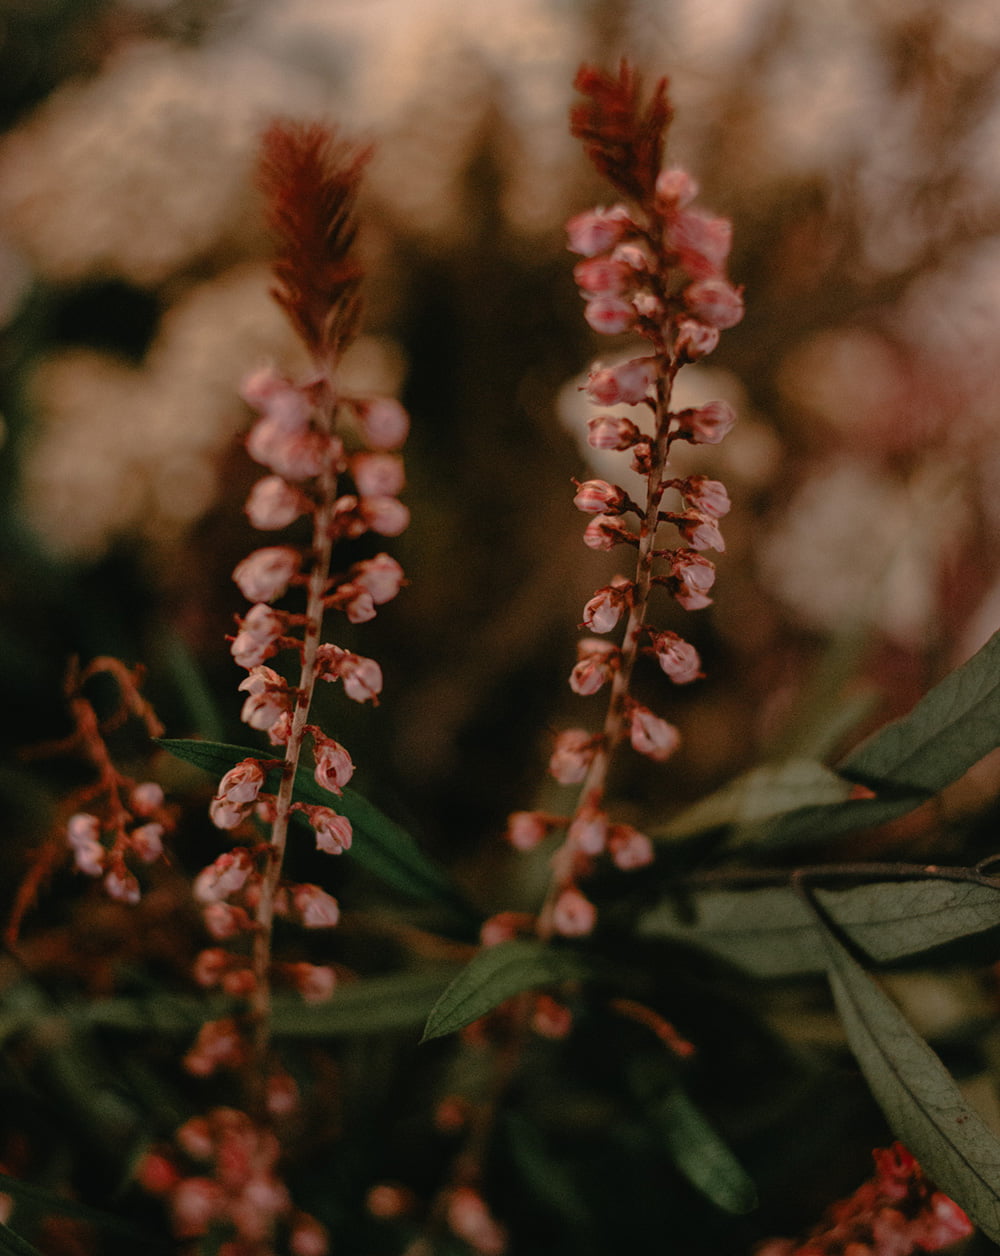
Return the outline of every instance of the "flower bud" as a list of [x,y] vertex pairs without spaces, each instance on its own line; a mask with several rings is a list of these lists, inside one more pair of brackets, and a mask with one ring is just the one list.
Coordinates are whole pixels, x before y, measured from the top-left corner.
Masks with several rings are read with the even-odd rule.
[[628,593],[627,589],[610,586],[601,589],[586,603],[583,613],[583,622],[590,631],[598,633],[606,633],[612,631],[619,621],[625,606]]
[[609,643],[591,639],[579,643],[578,648],[579,661],[572,670],[569,683],[574,692],[582,696],[589,696],[597,692],[611,677],[618,664],[619,651]]
[[314,733],[314,740],[315,780],[320,786],[338,795],[354,774],[355,767],[346,749],[339,743],[332,739]]
[[78,813],[71,816],[67,822],[67,839],[70,846],[74,848],[87,844],[99,842],[101,831],[101,826],[98,817],[88,813]]
[[392,454],[381,452],[366,452],[354,455],[350,462],[350,469],[359,495],[363,497],[396,497],[405,487],[405,476],[402,458]]
[[240,388],[240,396],[255,409],[279,420],[288,427],[301,427],[307,422],[312,410],[312,405],[304,392],[269,365],[258,369],[247,376]]
[[736,413],[727,401],[718,400],[696,409],[690,409],[680,412],[676,417],[680,424],[679,437],[695,444],[718,444],[723,440],[736,422]]
[[140,901],[141,891],[138,881],[122,864],[108,871],[104,879],[104,889],[112,899],[132,905]]
[[154,821],[135,828],[129,836],[129,841],[132,848],[143,863],[152,863],[162,855],[163,851],[162,839],[164,831],[164,826]]
[[403,406],[395,399],[381,398],[362,403],[358,409],[358,416],[364,441],[372,450],[395,450],[404,444],[409,430],[409,418]]
[[652,843],[646,835],[627,825],[613,825],[609,834],[608,847],[615,865],[624,872],[650,865],[654,860],[654,852]]
[[247,600],[256,603],[269,603],[283,595],[292,579],[298,571],[300,563],[300,553],[288,546],[264,547],[253,552],[240,562],[231,574],[233,579]]
[[260,666],[277,653],[277,647],[273,642],[241,630],[233,638],[230,647],[230,652],[237,665],[249,669]]
[[173,1232],[178,1239],[196,1238],[207,1233],[212,1223],[221,1216],[224,1204],[222,1188],[214,1181],[205,1177],[191,1177],[180,1182],[171,1195],[170,1204]]
[[571,218],[566,225],[569,250],[587,257],[593,257],[614,247],[633,225],[624,206],[617,205],[609,209],[596,209],[584,212]]
[[698,511],[690,510],[682,516],[675,517],[675,524],[688,545],[698,551],[712,549],[724,553],[725,543],[716,520]]
[[256,800],[265,781],[265,771],[258,759],[248,758],[241,761],[226,773],[220,781],[217,796],[238,804],[250,804]]
[[202,870],[195,879],[193,887],[194,896],[199,902],[207,903],[217,902],[242,889],[253,869],[252,859],[248,851],[242,847],[219,855],[214,862]]
[[514,812],[509,816],[505,836],[510,845],[522,852],[531,851],[546,837],[551,827],[543,813],[527,811]]
[[409,509],[395,497],[389,496],[361,497],[358,507],[359,513],[368,528],[382,536],[393,537],[400,535],[409,525],[410,517]]
[[738,324],[744,316],[744,305],[741,292],[726,281],[719,279],[705,279],[690,285],[684,290],[683,297],[685,304],[694,317],[709,326],[721,330],[726,330]]
[[714,584],[716,574],[714,564],[709,560],[694,554],[681,553],[674,555],[671,561],[671,574],[679,584],[675,594],[680,601],[680,595],[705,595]]
[[336,984],[336,973],[331,967],[306,963],[289,964],[286,969],[300,995],[307,1004],[316,1004],[328,1001],[333,995]]
[[620,296],[630,287],[634,279],[633,271],[624,261],[605,257],[592,257],[577,264],[574,268],[573,275],[578,286],[590,296]]
[[247,452],[254,460],[286,480],[301,481],[318,476],[326,465],[340,463],[343,455],[343,446],[339,438],[322,433],[311,428],[289,428],[276,417],[267,417],[258,421],[247,436],[246,445]]
[[252,525],[261,530],[279,529],[288,526],[308,508],[308,501],[303,495],[279,475],[270,475],[259,480],[250,491],[244,509]]
[[637,404],[645,399],[656,378],[656,361],[652,356],[630,360],[611,367],[590,370],[585,388],[590,398],[598,404],[612,405],[617,404]]
[[704,514],[717,518],[725,516],[731,510],[731,503],[725,485],[702,475],[689,476],[679,487],[687,503]]
[[632,747],[637,751],[659,762],[666,761],[680,745],[680,735],[677,729],[642,706],[635,704],[632,709],[630,720],[630,739]]
[[268,731],[281,716],[291,710],[291,700],[285,680],[271,669],[263,666],[255,666],[237,688],[249,694],[241,710],[241,720],[259,731]]
[[655,186],[656,199],[662,206],[683,209],[697,197],[699,189],[696,180],[682,168],[666,168],[658,175]]
[[567,834],[568,839],[574,847],[582,853],[591,856],[597,856],[605,849],[608,833],[608,820],[605,813],[591,808],[584,808],[570,823]]
[[653,647],[661,669],[675,684],[686,684],[702,677],[700,657],[696,648],[673,632],[663,632],[656,635],[653,640]]
[[624,490],[603,480],[596,479],[577,484],[577,491],[573,500],[574,505],[582,512],[593,514],[600,514],[604,512],[615,514],[624,509],[628,500]]
[[586,443],[596,449],[629,449],[643,435],[630,419],[623,419],[613,414],[602,414],[587,421],[588,434]]
[[150,781],[137,784],[131,792],[129,799],[129,808],[136,817],[149,817],[155,814],[164,804],[164,793],[162,788],[158,783]]
[[691,278],[697,280],[713,279],[721,276],[731,248],[732,238],[732,225],[727,219],[692,210],[679,213],[669,221],[666,236],[667,245],[677,253],[680,265]]
[[564,785],[580,784],[584,780],[596,750],[596,737],[585,729],[574,728],[565,730],[557,735],[548,767],[550,773],[557,782]]
[[367,590],[376,606],[382,605],[394,598],[405,582],[403,569],[397,561],[387,553],[380,553],[373,558],[354,564],[350,570],[351,579],[354,584]]
[[583,537],[585,545],[594,550],[610,550],[616,545],[632,539],[633,535],[621,520],[605,514],[598,514],[591,519],[584,532]]
[[76,868],[86,875],[94,877],[100,876],[104,869],[107,852],[100,842],[83,839],[76,841],[73,847],[74,861]]
[[623,333],[633,326],[635,319],[635,310],[631,304],[617,297],[598,297],[587,302],[584,311],[585,320],[593,330],[601,334],[612,335]]
[[316,849],[336,855],[350,848],[353,834],[351,822],[344,816],[338,814],[329,808],[321,806],[308,806],[303,808],[316,835]]
[[686,319],[679,322],[675,343],[678,354],[682,361],[694,362],[714,351],[719,342],[720,336],[719,330],[692,319]]
[[556,932],[564,936],[573,937],[584,936],[592,931],[596,922],[596,910],[591,902],[573,885],[561,891],[553,909],[553,925]]
[[317,886],[309,884],[300,884],[292,890],[292,905],[303,926],[310,928],[318,928],[333,927],[338,923],[340,915],[339,907],[336,900]]

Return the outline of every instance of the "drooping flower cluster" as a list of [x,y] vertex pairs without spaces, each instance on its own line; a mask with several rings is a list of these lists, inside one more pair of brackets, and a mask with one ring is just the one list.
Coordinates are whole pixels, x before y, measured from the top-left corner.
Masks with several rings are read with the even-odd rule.
[[223,1256],[260,1256],[273,1250],[279,1230],[287,1234],[287,1250],[294,1256],[325,1256],[329,1249],[327,1232],[315,1218],[294,1208],[287,1189],[276,1170],[282,1149],[275,1134],[256,1125],[246,1114],[231,1108],[216,1108],[203,1117],[192,1118],[178,1129],[174,1138],[175,1147],[148,1152],[138,1167],[137,1177],[149,1192],[164,1197],[170,1212],[176,1237],[188,1240],[201,1238],[211,1231],[228,1234],[216,1249]]
[[[606,852],[621,869],[642,866],[654,858],[650,841],[638,831],[611,821],[605,806],[605,790],[610,758],[626,738],[636,752],[662,763],[681,744],[678,729],[631,696],[630,681],[637,654],[651,654],[673,684],[687,684],[702,676],[699,652],[678,634],[656,628],[647,618],[651,588],[661,586],[687,611],[710,606],[716,568],[704,552],[725,550],[719,521],[731,507],[724,484],[703,475],[669,476],[669,454],[676,441],[702,446],[721,442],[737,418],[725,400],[675,412],[669,407],[673,382],[680,367],[703,358],[743,316],[742,294],[725,275],[732,235],[730,222],[691,206],[699,189],[686,171],[662,166],[663,143],[671,114],[663,80],[645,102],[637,76],[625,63],[615,78],[585,67],[576,81],[586,100],[573,111],[573,128],[597,168],[630,201],[581,213],[568,222],[569,249],[583,258],[574,269],[589,325],[599,334],[639,336],[648,346],[644,355],[592,366],[584,390],[596,407],[628,405],[636,409],[636,419],[601,412],[589,421],[589,443],[596,449],[631,453],[631,468],[646,479],[645,501],[637,502],[622,487],[599,478],[576,483],[574,505],[589,517],[582,539],[593,550],[634,550],[634,571],[597,590],[583,609],[583,625],[594,635],[581,640],[569,684],[584,698],[610,687],[607,717],[599,734],[576,728],[558,734],[549,769],[559,783],[581,786],[577,810],[566,820],[567,838],[555,861],[555,885],[539,928],[570,935],[590,932],[596,912],[576,884]],[[521,813],[511,821],[509,840],[526,849],[553,827],[550,819]],[[673,541],[660,540],[663,526],[673,529]],[[625,624],[618,644],[605,638]]]
[[823,1221],[801,1243],[791,1239],[772,1239],[757,1247],[754,1256],[858,1256],[872,1252],[882,1256],[905,1256],[942,1250],[973,1234],[973,1226],[964,1211],[950,1198],[929,1184],[916,1160],[898,1141],[889,1148],[872,1151],[877,1172],[850,1197],[832,1206]]

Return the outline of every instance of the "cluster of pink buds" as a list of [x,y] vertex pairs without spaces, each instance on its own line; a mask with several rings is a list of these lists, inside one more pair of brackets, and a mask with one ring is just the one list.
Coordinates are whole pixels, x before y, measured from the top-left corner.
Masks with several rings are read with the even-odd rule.
[[203,1117],[191,1118],[175,1132],[174,1147],[148,1152],[137,1168],[137,1178],[147,1191],[165,1198],[175,1236],[181,1240],[198,1239],[212,1231],[226,1236],[213,1249],[221,1256],[271,1256],[277,1249],[278,1232],[287,1234],[286,1249],[293,1256],[326,1256],[330,1246],[325,1228],[313,1217],[294,1208],[277,1169],[281,1145],[273,1133],[255,1124],[247,1114],[232,1108],[217,1108]]
[[755,1248],[755,1256],[851,1256],[876,1252],[885,1256],[915,1256],[948,1248],[973,1234],[973,1226],[963,1210],[949,1197],[934,1189],[924,1176],[918,1163],[903,1145],[897,1142],[887,1149],[876,1149],[873,1153],[877,1172],[850,1197],[834,1205],[821,1222],[802,1243],[789,1239],[772,1239]]
[[[635,570],[598,589],[583,608],[583,624],[593,636],[581,641],[569,684],[575,693],[586,698],[607,687],[611,691],[601,732],[574,728],[558,735],[549,768],[558,783],[581,787],[575,812],[563,821],[567,839],[555,858],[553,888],[539,930],[575,936],[591,931],[597,914],[577,884],[598,857],[608,856],[622,869],[639,868],[653,859],[652,843],[640,831],[611,821],[604,800],[610,760],[623,742],[657,763],[669,759],[681,744],[679,730],[630,695],[630,680],[638,654],[650,654],[673,684],[688,684],[702,677],[700,654],[690,642],[649,622],[648,609],[652,588],[662,587],[685,610],[710,606],[716,566],[704,552],[726,549],[719,522],[731,506],[724,485],[703,475],[671,477],[667,471],[674,442],[714,446],[726,436],[737,416],[722,399],[694,409],[671,410],[672,387],[679,368],[704,357],[743,316],[742,293],[725,275],[732,234],[730,222],[693,207],[698,185],[684,170],[660,166],[670,112],[662,82],[646,106],[639,99],[636,79],[624,64],[617,80],[585,67],[576,82],[588,100],[573,111],[573,128],[598,170],[631,201],[580,213],[567,224],[569,250],[583,257],[574,270],[590,328],[601,334],[640,337],[645,351],[620,361],[598,362],[591,368],[583,391],[596,407],[633,406],[635,419],[602,412],[590,420],[588,441],[596,450],[621,452],[646,483],[645,501],[636,502],[624,488],[600,478],[575,483],[574,505],[588,517],[582,540],[593,550],[631,550]],[[508,840],[523,850],[552,829],[551,819],[520,812],[510,821]],[[604,639],[620,629],[618,643]],[[659,535],[669,526],[673,540]]]
[[140,883],[128,863],[147,865],[156,862],[163,854],[163,837],[173,826],[173,820],[165,804],[163,789],[156,783],[150,781],[132,784],[115,774],[115,785],[99,815],[86,810],[72,814],[66,824],[66,839],[73,856],[75,867],[87,876],[103,878],[104,889],[111,898],[130,904],[138,902],[141,896]]

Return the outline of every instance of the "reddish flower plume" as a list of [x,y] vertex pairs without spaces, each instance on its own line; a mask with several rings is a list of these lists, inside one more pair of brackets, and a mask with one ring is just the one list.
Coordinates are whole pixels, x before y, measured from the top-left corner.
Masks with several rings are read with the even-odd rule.
[[299,124],[282,120],[272,123],[262,137],[258,180],[265,197],[265,216],[278,248],[273,270],[277,283],[272,293],[317,361],[334,362],[356,333],[360,312],[359,289],[363,271],[351,253],[356,233],[355,203],[362,173],[372,150],[338,140],[333,130],[321,124]]
[[627,61],[622,60],[616,78],[592,66],[582,65],[573,84],[588,99],[572,108],[570,117],[572,134],[583,142],[587,154],[597,170],[621,192],[645,206],[652,202],[657,177],[661,169],[666,133],[673,115],[667,96],[668,79],[662,77],[656,84],[648,103],[644,103],[641,78]]

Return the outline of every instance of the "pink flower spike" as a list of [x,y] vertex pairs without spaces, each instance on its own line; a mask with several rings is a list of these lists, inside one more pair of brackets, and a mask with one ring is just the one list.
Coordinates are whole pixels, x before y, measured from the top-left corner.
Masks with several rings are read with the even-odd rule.
[[617,205],[609,209],[597,209],[586,211],[571,218],[566,225],[569,250],[589,258],[610,250],[634,227],[624,206]]
[[680,745],[680,734],[676,728],[658,717],[646,708],[637,704],[632,707],[630,725],[630,739],[633,749],[659,762],[667,761]]
[[624,509],[628,501],[627,494],[619,487],[602,480],[596,479],[577,484],[577,491],[573,499],[574,505],[582,512],[592,514],[600,514],[604,512],[615,514]]
[[741,292],[726,281],[719,279],[706,279],[690,285],[684,290],[683,298],[687,307],[695,318],[709,326],[720,330],[726,330],[735,326],[743,319],[744,305]]
[[599,297],[591,300],[585,305],[584,316],[589,326],[599,334],[612,335],[623,333],[634,325],[636,312],[631,304],[616,297]]
[[661,669],[675,684],[686,684],[702,678],[700,657],[696,648],[673,632],[663,632],[656,635],[653,640],[653,647]]
[[594,448],[607,450],[622,451],[632,447],[641,437],[641,431],[631,420],[611,415],[603,415],[588,420],[588,443]]
[[655,188],[657,200],[662,206],[683,209],[697,197],[699,188],[695,179],[683,169],[677,167],[664,169],[657,178]]
[[596,740],[594,735],[586,730],[578,728],[565,730],[557,735],[548,767],[550,773],[557,782],[563,785],[571,785],[583,783],[596,750]]
[[596,923],[597,914],[594,905],[573,885],[563,890],[556,901],[553,911],[553,925],[557,933],[569,937],[577,937],[589,934]]
[[232,578],[247,599],[255,603],[270,603],[283,595],[292,579],[298,572],[301,559],[298,550],[285,546],[257,549],[240,562],[232,573]]
[[334,740],[314,734],[315,781],[322,787],[338,795],[353,776],[355,768],[350,756],[344,747]]
[[396,450],[405,443],[409,430],[409,418],[403,406],[395,399],[381,398],[372,400],[359,404],[357,412],[362,434],[367,445],[373,450]]
[[309,508],[310,504],[302,494],[279,475],[271,475],[261,479],[252,488],[245,506],[245,512],[253,526],[262,530],[280,529],[289,525]]
[[701,407],[680,412],[676,417],[681,429],[677,432],[678,438],[687,440],[694,444],[718,444],[723,440],[736,422],[736,414],[731,405],[723,400],[718,400]]

